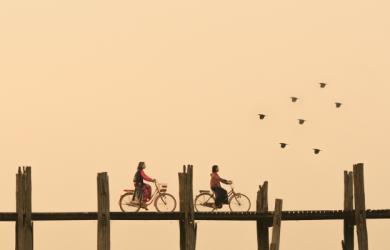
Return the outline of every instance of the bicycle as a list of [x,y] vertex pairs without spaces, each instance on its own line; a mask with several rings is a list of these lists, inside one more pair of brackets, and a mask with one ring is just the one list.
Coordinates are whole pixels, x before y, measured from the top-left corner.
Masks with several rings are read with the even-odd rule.
[[[250,200],[245,194],[235,192],[233,184],[229,184],[231,189],[228,193],[228,202],[230,211],[236,212],[240,211],[245,212],[250,210],[251,204]],[[197,195],[194,202],[195,206],[195,210],[199,212],[211,212],[218,209],[215,205],[215,193],[208,190],[199,190],[200,194]]]
[[167,184],[157,183],[159,182],[155,181],[155,189],[152,195],[150,200],[144,203],[143,200],[142,190],[140,190],[141,194],[139,194],[133,189],[124,189],[125,193],[120,196],[119,203],[120,208],[122,212],[138,212],[142,208],[148,211],[147,207],[153,203],[154,206],[158,212],[171,212],[175,210],[176,206],[176,200],[173,195],[167,193]]

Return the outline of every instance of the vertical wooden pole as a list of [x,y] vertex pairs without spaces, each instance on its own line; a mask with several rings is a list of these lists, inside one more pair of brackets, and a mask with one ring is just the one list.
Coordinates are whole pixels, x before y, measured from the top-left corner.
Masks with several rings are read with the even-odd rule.
[[364,164],[360,163],[353,166],[354,185],[355,207],[355,221],[357,229],[358,249],[361,250],[368,250],[368,238],[366,222],[365,196],[364,189],[364,178],[363,165]]
[[[353,210],[353,175],[351,171],[350,172],[344,171],[344,211],[347,212],[352,212]],[[353,218],[348,218],[344,219],[344,239],[342,242],[342,249],[345,250],[353,250],[354,248],[354,223]]]
[[[269,236],[268,223],[260,220],[257,220],[257,234],[258,250],[269,250]],[[266,180],[261,187],[261,184],[257,193],[257,198],[256,209],[257,213],[264,213],[268,212],[268,183]]]
[[183,215],[183,218],[179,221],[180,231],[180,250],[195,250],[196,242],[196,236],[197,226],[194,222],[193,194],[192,185],[193,165],[183,166],[183,173],[179,173],[179,187],[180,207],[180,211]]
[[98,223],[97,250],[110,250],[110,218],[109,195],[109,185],[108,176],[106,172],[98,173],[97,179],[98,199]]
[[274,212],[273,221],[272,238],[270,248],[272,250],[279,250],[280,242],[281,221],[282,209],[282,199],[276,199],[275,202],[275,208]]
[[185,223],[187,219],[186,217],[185,208],[185,171],[183,168],[183,173],[179,173],[178,175],[179,179],[179,198],[180,212],[185,216],[179,221],[180,233],[180,250],[186,250],[186,232]]
[[31,219],[31,205],[32,201],[31,196],[31,167],[23,167],[23,171],[19,166],[18,171],[16,178],[16,210],[17,216],[15,230],[16,228],[15,235],[16,240],[15,243],[15,250],[33,250],[33,225]]
[[188,165],[187,173],[188,177],[187,181],[188,191],[188,196],[187,194],[188,200],[189,220],[189,232],[190,232],[189,236],[190,240],[190,244],[189,249],[191,250],[195,250],[196,245],[197,225],[194,220],[194,214],[193,193],[193,165]]

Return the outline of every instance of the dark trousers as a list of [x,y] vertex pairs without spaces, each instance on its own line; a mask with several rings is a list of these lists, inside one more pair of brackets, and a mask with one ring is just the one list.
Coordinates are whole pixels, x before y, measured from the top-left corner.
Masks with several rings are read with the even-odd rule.
[[215,205],[220,208],[221,206],[222,208],[222,204],[228,204],[228,195],[226,190],[221,187],[213,187],[212,189],[215,194],[216,198],[215,201]]

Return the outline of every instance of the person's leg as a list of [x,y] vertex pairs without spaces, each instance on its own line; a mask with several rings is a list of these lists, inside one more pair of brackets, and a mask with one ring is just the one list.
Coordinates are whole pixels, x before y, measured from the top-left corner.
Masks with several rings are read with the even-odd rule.
[[143,184],[145,185],[144,189],[145,187],[144,191],[145,189],[144,196],[144,202],[149,201],[151,197],[151,186],[147,184]]
[[218,187],[216,187],[215,189],[214,187],[215,196],[216,194],[215,204],[217,208],[221,208],[222,206],[223,198],[222,194],[223,196],[222,188]]
[[226,190],[222,188],[221,189],[221,200],[223,204],[228,204],[228,195]]

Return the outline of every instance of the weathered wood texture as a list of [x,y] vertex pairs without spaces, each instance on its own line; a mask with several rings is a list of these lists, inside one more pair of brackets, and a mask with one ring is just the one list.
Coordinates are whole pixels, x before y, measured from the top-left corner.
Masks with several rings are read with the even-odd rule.
[[276,199],[275,201],[275,205],[273,221],[272,236],[272,238],[270,248],[272,250],[279,250],[280,242],[281,221],[282,211],[282,200],[280,199]]
[[16,176],[16,212],[17,214],[15,230],[15,239],[16,237],[15,248],[17,250],[33,250],[33,224],[31,220],[31,206],[32,201],[31,197],[32,193],[31,188],[31,167],[23,167],[22,170],[19,166],[18,172]]
[[366,222],[365,198],[364,187],[364,178],[363,165],[364,164],[360,163],[353,166],[354,186],[355,208],[355,221],[357,229],[358,249],[361,250],[368,250],[368,238]]
[[[257,234],[258,250],[269,250],[269,225],[270,224],[263,220],[258,219],[256,223],[257,225]],[[257,194],[256,211],[259,213],[263,213],[268,212],[268,183],[266,180],[261,186],[260,184]]]
[[[344,211],[348,211],[349,212],[353,211],[353,174],[352,172],[344,171]],[[345,250],[353,250],[354,248],[354,223],[353,218],[345,218],[343,227],[344,233],[344,239],[342,242],[342,249]]]
[[196,242],[196,238],[197,226],[194,220],[193,192],[193,168],[192,164],[187,166],[183,166],[183,173],[179,173],[179,182],[180,212],[184,213],[184,218],[179,221],[180,233],[180,250],[195,250]]
[[97,250],[110,250],[110,218],[109,195],[109,185],[108,176],[106,172],[98,173],[97,180],[98,207],[98,222],[97,245]]

